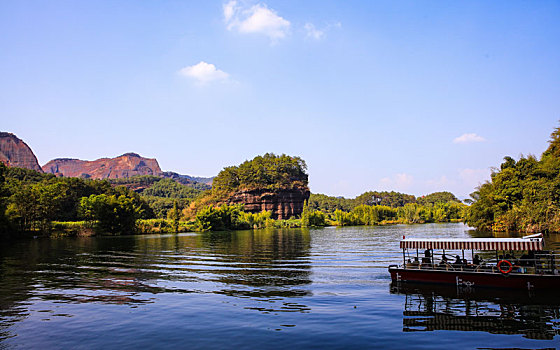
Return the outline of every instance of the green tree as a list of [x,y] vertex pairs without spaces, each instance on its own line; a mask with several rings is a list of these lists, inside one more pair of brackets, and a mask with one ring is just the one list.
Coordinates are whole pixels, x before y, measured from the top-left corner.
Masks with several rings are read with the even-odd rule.
[[299,187],[307,187],[308,183],[307,167],[305,161],[298,157],[294,157],[283,154],[278,156],[272,153],[267,153],[263,156],[258,156],[251,160],[246,161],[238,166],[232,166],[224,168],[213,181],[213,186],[212,193],[217,194],[229,193],[242,189],[254,189],[258,188],[275,189],[283,189]]
[[431,204],[442,203],[455,202],[460,203],[460,201],[455,195],[450,192],[444,191],[440,192],[435,192],[418,198],[417,201],[419,204],[426,205]]
[[103,233],[120,234],[130,234],[135,232],[136,228],[136,222],[141,216],[142,208],[136,205],[134,199],[123,195],[112,195],[100,194],[82,198],[80,202],[80,212],[85,220],[91,221],[95,221],[97,229]]
[[382,205],[392,207],[401,207],[408,203],[416,203],[416,198],[412,195],[410,195],[393,191],[389,192],[385,191],[380,192],[376,191],[368,191],[355,198],[356,205]]
[[6,212],[8,204],[9,196],[9,192],[7,188],[6,182],[5,175],[7,168],[1,161],[0,163],[0,237],[4,236],[8,236],[10,229],[10,224],[7,217]]
[[305,202],[303,210],[301,216],[301,227],[321,227],[327,225],[327,218],[326,214],[320,211],[316,210],[310,208],[307,202]]
[[173,224],[174,231],[177,233],[179,229],[179,222],[181,215],[181,210],[179,209],[177,201],[174,201],[173,209],[168,212],[168,219],[172,220]]
[[551,135],[550,145],[542,155],[540,160],[533,156],[523,157],[516,161],[510,157],[505,157],[503,163],[491,174],[491,180],[481,185],[471,195],[472,203],[466,213],[466,223],[481,230],[508,231],[539,232],[560,232],[560,129],[556,128]]

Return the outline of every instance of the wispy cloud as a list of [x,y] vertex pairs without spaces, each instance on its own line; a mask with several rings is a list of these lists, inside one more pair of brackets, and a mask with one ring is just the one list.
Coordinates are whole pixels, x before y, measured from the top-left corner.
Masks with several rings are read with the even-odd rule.
[[197,64],[190,66],[185,67],[179,70],[179,74],[186,77],[191,78],[195,80],[200,83],[208,83],[214,81],[220,81],[227,80],[229,76],[227,73],[216,68],[214,64],[207,63],[202,61]]
[[320,30],[315,27],[312,23],[306,23],[304,27],[304,28],[306,32],[306,36],[307,38],[311,38],[317,40],[319,40],[323,38],[325,34],[324,30]]
[[481,136],[480,136],[475,133],[467,133],[455,138],[452,142],[457,144],[461,143],[469,143],[484,142],[485,140],[486,139]]
[[261,34],[267,36],[274,42],[287,36],[289,32],[291,23],[287,20],[277,14],[274,10],[269,8],[264,4],[258,4],[248,7],[244,7],[233,0],[223,5],[223,13],[225,22],[228,30],[232,31],[234,30],[240,33],[251,34]]
[[317,28],[313,23],[308,22],[304,25],[304,29],[306,34],[306,38],[310,39],[319,40],[323,39],[326,37],[326,33],[332,28],[341,28],[341,23],[339,22],[332,23],[325,26],[321,28]]

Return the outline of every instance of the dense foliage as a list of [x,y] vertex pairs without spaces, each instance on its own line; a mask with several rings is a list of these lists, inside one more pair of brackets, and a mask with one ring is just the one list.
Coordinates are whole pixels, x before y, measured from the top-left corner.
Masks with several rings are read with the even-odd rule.
[[[370,191],[352,199],[313,194],[305,205],[301,217],[288,220],[272,220],[270,212],[252,213],[244,212],[242,205],[224,206],[224,198],[236,191],[258,189],[307,189],[308,177],[305,163],[301,158],[284,155],[278,156],[269,153],[235,167],[226,167],[214,180],[214,188],[201,194],[200,190],[172,179],[153,176],[136,176],[128,179],[96,180],[73,178],[61,178],[24,169],[0,167],[0,232],[49,232],[55,227],[68,232],[85,229],[93,229],[98,232],[120,234],[138,231],[147,232],[176,232],[180,230],[206,231],[274,227],[317,227],[331,225],[372,225],[402,223],[444,222],[461,220],[464,216],[465,206],[450,192],[438,192],[418,198],[404,193]],[[195,208],[191,216],[185,216],[187,209]],[[193,218],[190,222],[183,221],[186,217]]]
[[98,231],[115,234],[125,234],[134,232],[136,228],[136,221],[144,216],[144,209],[141,204],[136,201],[135,198],[125,195],[127,194],[115,195],[99,194],[101,195],[91,195],[88,197],[82,197],[80,201],[79,208],[80,216],[97,229]]
[[80,217],[80,204],[83,198],[95,195],[103,195],[131,202],[136,211],[136,217],[149,217],[154,215],[146,202],[142,200],[138,194],[123,187],[112,187],[109,182],[100,180],[91,180],[76,178],[61,178],[48,174],[39,173],[33,170],[14,168],[8,168],[0,164],[0,219],[0,228],[3,234],[19,232],[50,232],[53,221],[78,221]]
[[309,209],[313,214],[324,213],[326,222],[335,225],[345,226],[356,225],[372,225],[398,223],[410,224],[419,223],[445,222],[462,221],[465,215],[466,205],[462,204],[451,192],[438,192],[417,198],[412,195],[395,192],[379,191],[368,191],[353,199],[348,199],[341,197],[334,197],[321,194],[311,194],[309,201]]
[[212,186],[212,190],[204,192],[183,211],[184,218],[192,219],[196,217],[197,213],[209,206],[217,207],[227,202],[237,191],[263,190],[272,190],[270,191],[290,189],[307,190],[308,182],[307,167],[305,161],[298,157],[283,154],[278,156],[272,153],[266,153],[265,155],[256,157],[251,160],[247,160],[238,166],[225,167],[213,180]]
[[353,199],[347,199],[343,197],[337,197],[329,196],[322,194],[314,194],[312,193],[308,201],[309,207],[314,210],[319,210],[331,214],[337,210],[346,211],[351,211],[355,207],[355,203]]
[[310,208],[307,202],[304,206],[303,211],[301,217],[301,221],[300,225],[303,227],[313,227],[328,226],[328,216],[324,212]]
[[436,192],[417,198],[413,195],[406,194],[392,191],[368,191],[352,199],[348,199],[343,197],[335,197],[322,194],[311,194],[309,201],[309,205],[312,209],[322,211],[329,214],[333,214],[337,210],[349,212],[362,205],[371,206],[383,206],[393,208],[398,208],[403,207],[408,204],[419,204],[425,206],[434,205],[438,203],[461,203],[451,192]]
[[495,169],[491,175],[491,180],[478,187],[476,191],[471,194],[472,202],[466,217],[466,223],[481,230],[535,232],[560,232],[560,128],[556,128],[552,134],[549,147],[542,155],[540,160],[533,156],[522,157],[517,161],[510,157],[505,157],[499,169]]
[[181,179],[177,173],[175,178],[164,178],[150,175],[134,176],[129,178],[111,179],[111,183],[125,186],[140,194],[143,199],[149,204],[157,218],[166,218],[169,212],[173,207],[176,202],[180,208],[184,208],[188,206],[190,202],[199,197],[203,192],[202,188],[207,185],[196,182],[185,184],[181,183]]
[[430,204],[454,202],[459,203],[461,202],[456,196],[449,192],[436,192],[417,198],[417,203],[424,205]]
[[402,224],[433,223],[454,222],[463,220],[466,207],[463,203],[451,202],[445,203],[439,202],[435,204],[422,205],[415,203],[408,203],[401,207],[396,208],[380,205],[375,206],[359,205],[349,212],[345,212],[340,210],[335,211],[333,216],[335,225],[347,226],[356,225],[372,225],[402,223]]
[[379,205],[386,206],[394,208],[403,206],[408,203],[415,203],[416,199],[414,195],[405,194],[393,191],[389,192],[385,191],[381,192],[374,191],[366,192],[355,198],[355,202],[356,206],[361,205]]
[[186,199],[193,199],[197,197],[202,191],[186,185],[181,184],[173,180],[169,179],[162,179],[146,189],[141,192],[142,196],[148,196],[157,197],[170,198],[179,199],[177,198]]
[[193,228],[197,231],[217,231],[224,230],[245,229],[271,227],[275,227],[275,220],[271,219],[271,213],[267,211],[264,211],[260,213],[248,213],[243,211],[243,206],[239,205],[234,205],[230,206],[226,205],[222,205],[216,208],[208,205],[197,213]]
[[263,156],[258,156],[251,160],[247,160],[238,166],[232,166],[224,168],[213,180],[213,193],[220,193],[224,192],[229,193],[239,190],[253,189],[258,188],[277,189],[281,189],[301,187],[307,187],[308,183],[308,176],[306,172],[307,168],[304,160],[298,157],[294,157],[283,154],[279,156],[272,153],[267,153]]
[[401,223],[405,224],[455,222],[463,220],[466,205],[455,201],[445,203],[441,202],[434,204],[421,205],[416,203],[407,203],[402,207],[396,208],[380,205],[359,205],[350,211],[345,211],[337,209],[332,213],[326,213],[320,210],[314,209],[307,202],[300,218],[287,220],[271,220],[271,213],[266,211],[254,214],[244,212],[242,206],[238,205],[207,206],[197,212],[192,230],[201,231],[242,229],[272,227],[319,227],[332,225],[339,226],[372,225],[380,225]]

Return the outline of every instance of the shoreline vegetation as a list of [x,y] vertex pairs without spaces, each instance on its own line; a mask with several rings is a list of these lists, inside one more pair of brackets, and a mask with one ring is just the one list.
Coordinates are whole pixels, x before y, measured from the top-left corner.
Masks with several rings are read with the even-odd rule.
[[[383,206],[369,207],[362,204],[349,212],[338,210],[331,214],[318,210],[311,209],[307,203],[300,218],[292,218],[284,220],[272,220],[270,211],[255,213],[243,212],[243,205],[223,205],[217,208],[210,206],[204,208],[196,215],[194,220],[186,221],[167,219],[141,219],[137,220],[134,232],[140,234],[219,231],[276,228],[310,228],[332,226],[365,226],[407,224],[462,222],[463,205],[459,203],[452,205],[437,202],[437,205],[430,205],[424,206],[413,204],[400,208],[394,208]],[[53,222],[53,233],[60,236],[71,235],[85,236],[95,234],[96,223],[90,223],[84,221],[76,222]],[[102,231],[98,233],[109,233]]]
[[282,155],[267,154],[245,162],[237,167],[226,167],[215,179],[213,189],[204,191],[166,179],[149,176],[140,176],[114,181],[59,177],[21,168],[10,168],[0,163],[0,235],[14,237],[47,236],[51,237],[74,236],[166,233],[193,231],[197,232],[244,229],[281,228],[362,225],[385,225],[403,223],[451,222],[464,220],[466,206],[449,192],[438,192],[420,198],[396,192],[367,192],[353,199],[340,198],[312,193],[300,216],[276,221],[270,211],[255,213],[245,212],[243,204],[227,205],[227,199],[238,191],[259,188],[274,190],[293,188],[307,189],[307,176],[305,163],[301,158]]
[[268,153],[236,166],[224,168],[214,180],[212,189],[208,190],[179,183],[171,179],[152,176],[137,176],[125,179],[103,180],[58,177],[27,169],[7,167],[0,162],[0,236],[6,238],[34,236],[78,236],[102,234],[115,235],[141,233],[167,233],[193,231],[197,232],[245,229],[372,225],[461,222],[480,230],[499,232],[560,232],[560,127],[551,134],[550,144],[539,160],[532,155],[515,160],[506,156],[499,169],[493,169],[490,180],[478,187],[465,205],[450,192],[438,192],[419,197],[403,193],[370,191],[351,199],[312,193],[305,203],[301,215],[284,220],[274,220],[270,210],[257,213],[245,212],[243,204],[230,204],[227,199],[240,191],[257,189],[278,190],[297,188],[308,191],[308,177],[306,164],[301,158]]
[[480,230],[499,232],[512,232],[539,233],[560,232],[560,127],[556,127],[551,134],[548,147],[538,159],[535,155],[521,156],[518,161],[508,156],[504,157],[504,161],[499,168],[493,169],[490,180],[478,187],[471,195],[470,205],[465,220],[467,224]]

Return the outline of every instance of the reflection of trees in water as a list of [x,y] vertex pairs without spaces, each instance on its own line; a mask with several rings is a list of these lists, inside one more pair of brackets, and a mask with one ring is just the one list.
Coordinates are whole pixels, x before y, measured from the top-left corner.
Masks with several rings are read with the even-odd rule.
[[0,339],[11,336],[4,331],[11,325],[28,316],[30,312],[31,299],[68,303],[139,304],[153,302],[152,294],[167,293],[212,293],[282,304],[279,308],[283,311],[306,310],[306,305],[284,303],[283,298],[300,297],[310,293],[303,286],[310,283],[310,264],[308,260],[310,241],[308,230],[261,230],[247,231],[157,236],[97,237],[51,240],[33,240],[13,242],[10,247],[0,246]]
[[216,233],[203,234],[203,241],[205,246],[210,248],[213,253],[223,258],[222,262],[229,268],[220,270],[217,280],[226,286],[215,293],[244,298],[250,298],[273,304],[282,301],[281,307],[258,306],[249,308],[265,312],[279,311],[292,312],[304,312],[310,310],[307,306],[292,302],[283,302],[283,298],[291,298],[309,295],[310,291],[302,287],[311,283],[310,277],[311,269],[309,260],[310,238],[308,230],[295,230],[276,230],[242,231],[230,234]]
[[402,284],[398,285],[394,283],[391,287],[391,294],[405,294],[405,303],[403,313],[403,332],[444,330],[465,331],[479,331],[497,334],[520,334],[527,338],[534,339],[551,339],[560,334],[560,324],[556,321],[560,316],[560,298],[552,293],[548,294],[532,295],[525,291],[514,292],[491,289],[484,290],[458,289],[453,286],[448,287]]
[[[142,292],[158,292],[157,289],[142,282],[142,278],[138,278],[138,269],[133,269],[126,251],[119,255],[111,253],[126,246],[129,252],[135,247],[133,237],[119,237],[118,239],[106,238],[47,239],[14,241],[0,247],[0,340],[13,336],[6,331],[9,327],[27,317],[33,312],[30,305],[39,300],[69,303],[79,303],[98,302],[108,304],[136,304],[150,301],[137,295]],[[70,316],[68,315],[55,314],[53,310],[40,310],[46,319],[51,316]]]
[[[310,240],[309,230],[288,229],[284,230],[271,229],[273,230],[258,230],[223,232],[208,232],[203,234],[171,236],[155,240],[139,239],[136,246],[137,251],[142,251],[144,257],[149,257],[152,251],[162,252],[162,256],[152,256],[152,264],[158,265],[159,278],[179,282],[189,281],[194,283],[193,288],[199,288],[196,292],[207,292],[245,298],[252,298],[273,301],[278,298],[305,296],[309,294],[309,290],[298,287],[311,283],[310,276],[311,267],[309,262]],[[198,282],[211,282],[223,284],[220,289],[203,290]]]
[[[209,232],[201,234],[170,236],[155,240],[147,239],[138,239],[135,250],[143,252],[142,257],[152,259],[151,264],[157,266],[158,279],[172,282],[176,285],[168,292],[190,292],[219,294],[267,303],[265,307],[259,306],[249,307],[263,312],[280,311],[308,311],[307,306],[295,303],[285,302],[284,298],[302,297],[310,293],[304,286],[311,283],[310,276],[311,267],[309,262],[310,240],[309,230],[288,229],[284,230],[265,230],[236,231],[228,232]],[[154,251],[161,252],[158,257],[149,254]]]

